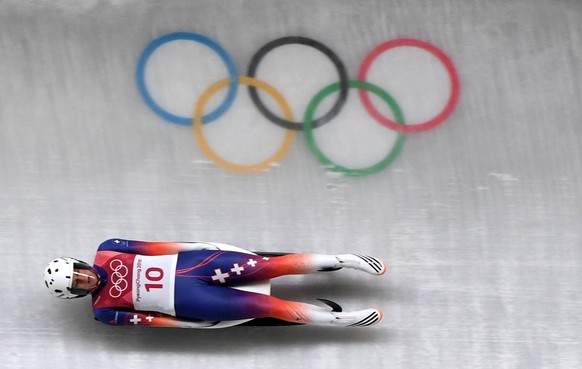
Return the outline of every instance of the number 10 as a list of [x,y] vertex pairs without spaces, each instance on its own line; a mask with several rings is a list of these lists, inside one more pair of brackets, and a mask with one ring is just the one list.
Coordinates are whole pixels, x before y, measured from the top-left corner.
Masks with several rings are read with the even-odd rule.
[[[162,269],[157,267],[151,267],[146,270],[145,275],[145,276],[148,281],[152,281],[156,282],[162,280],[164,274]],[[149,292],[151,288],[152,289],[159,289],[163,288],[163,284],[159,283],[146,283],[145,286],[147,292]]]

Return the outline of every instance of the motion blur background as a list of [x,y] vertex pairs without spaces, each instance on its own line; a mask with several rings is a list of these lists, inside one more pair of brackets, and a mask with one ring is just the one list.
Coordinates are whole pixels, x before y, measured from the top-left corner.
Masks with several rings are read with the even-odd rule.
[[[0,245],[2,249],[0,341],[3,367],[71,367],[89,364],[95,367],[254,367],[515,368],[580,368],[582,364],[582,201],[580,197],[582,178],[582,2],[575,0],[426,1],[422,0],[209,1],[195,0],[144,1],[0,0]],[[362,60],[373,48],[391,39],[410,38],[430,43],[449,56],[461,81],[459,99],[451,115],[431,130],[406,134],[402,149],[387,168],[367,176],[349,177],[325,167],[313,154],[303,133],[298,132],[287,156],[268,170],[250,174],[234,173],[215,164],[202,152],[191,126],[172,123],[153,111],[138,89],[138,60],[153,40],[173,32],[195,32],[216,41],[229,53],[239,76],[245,76],[252,57],[266,43],[285,36],[309,37],[332,49],[342,61],[350,80],[356,80]],[[212,241],[229,243],[252,250],[334,253],[356,252],[385,258],[390,268],[382,279],[350,271],[303,277],[286,277],[273,283],[276,296],[310,302],[323,297],[339,302],[346,310],[377,306],[384,311],[383,323],[368,329],[335,329],[311,327],[259,328],[240,327],[213,331],[108,327],[93,320],[89,300],[61,301],[49,296],[42,282],[42,269],[54,256],[68,255],[91,261],[99,242],[114,237],[154,241]],[[153,100],[168,112],[190,118],[200,95],[213,83],[230,75],[216,52],[201,43],[177,40],[156,48],[141,75]],[[453,89],[443,62],[422,48],[402,47],[380,54],[366,79],[393,95],[409,125],[429,120],[443,110]],[[356,89],[351,89],[339,115],[314,132],[315,141],[329,158],[348,167],[366,167],[382,159],[395,145],[397,133],[377,123],[362,106]],[[240,85],[231,109],[202,129],[212,149],[229,161],[246,164],[263,160],[276,150],[287,131],[268,121],[255,107],[245,86]],[[279,89],[299,122],[316,91],[339,78],[329,58],[309,46],[294,44],[277,48],[263,57],[256,76]],[[221,103],[228,88],[221,89],[209,103],[205,113]],[[324,111],[335,98],[331,95],[320,107]]]

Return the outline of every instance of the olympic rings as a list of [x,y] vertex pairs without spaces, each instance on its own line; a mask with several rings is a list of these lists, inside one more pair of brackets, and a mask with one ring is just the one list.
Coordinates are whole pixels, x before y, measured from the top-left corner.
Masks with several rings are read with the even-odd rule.
[[[283,37],[267,43],[254,54],[248,67],[248,76],[238,76],[233,60],[218,43],[200,34],[185,32],[176,32],[159,37],[149,44],[139,58],[136,73],[138,88],[147,105],[159,116],[170,122],[182,125],[192,125],[195,138],[202,152],[220,167],[238,173],[253,173],[264,170],[283,159],[290,149],[295,137],[295,131],[303,130],[309,148],[319,161],[331,170],[350,176],[363,176],[378,172],[391,164],[401,151],[404,143],[404,133],[415,133],[429,130],[443,123],[454,111],[460,96],[460,84],[456,69],[450,58],[442,51],[428,42],[415,39],[405,38],[387,41],[375,47],[364,58],[358,70],[358,80],[349,80],[344,63],[330,48],[310,38],[295,36]],[[192,117],[180,117],[165,110],[154,101],[147,88],[144,77],[148,60],[158,47],[174,40],[188,40],[197,42],[209,47],[218,54],[228,69],[229,77],[213,84],[205,90],[197,100]],[[420,123],[406,124],[401,109],[390,93],[375,84],[366,81],[371,66],[381,54],[391,49],[404,46],[420,48],[435,56],[443,65],[449,77],[450,91],[446,105],[435,117]],[[252,102],[265,118],[287,130],[280,147],[272,156],[256,164],[244,165],[233,163],[219,156],[210,146],[203,133],[203,124],[214,121],[223,114],[232,106],[239,84],[247,85]],[[358,89],[360,98],[365,109],[375,121],[388,128],[397,132],[397,137],[392,148],[385,157],[375,164],[362,168],[349,168],[333,162],[321,150],[314,139],[313,130],[329,122],[339,113],[346,101],[349,89]],[[315,48],[331,60],[338,73],[338,81],[320,90],[309,103],[303,115],[303,122],[294,122],[292,111],[283,95],[271,85],[256,78],[257,67],[267,53],[280,46],[289,44],[298,44]],[[203,115],[204,108],[212,97],[220,90],[228,86],[228,91],[222,104],[211,113]],[[326,97],[339,90],[337,99],[329,111],[316,120],[313,116],[316,109]],[[259,97],[257,89],[262,90],[271,96],[282,111],[282,117],[271,112],[263,103]],[[383,116],[372,104],[368,93],[376,95],[389,106],[393,114],[393,119]]]
[[[313,115],[316,108],[328,95],[342,88],[341,83],[336,83],[326,87],[317,94],[315,96],[309,104],[306,110],[304,118],[304,131],[307,143],[311,151],[318,159],[322,163],[328,168],[333,171],[342,173],[351,176],[363,176],[372,174],[382,170],[386,167],[397,157],[401,150],[404,142],[404,134],[399,132],[394,145],[385,158],[373,165],[365,168],[348,168],[335,163],[328,158],[319,148],[316,143],[313,134]],[[387,103],[393,112],[396,120],[400,124],[404,124],[404,119],[401,110],[393,98],[385,91],[374,85],[364,81],[349,81],[349,87],[367,91],[374,93]]]
[[209,123],[221,116],[232,104],[236,95],[237,87],[236,79],[238,74],[234,63],[229,55],[218,43],[207,37],[199,34],[187,32],[177,32],[162,36],[152,41],[146,48],[140,57],[136,71],[136,78],[139,90],[147,105],[157,114],[164,119],[176,124],[185,125],[192,125],[192,119],[187,117],[180,117],[169,112],[156,103],[150,94],[145,82],[144,76],[147,63],[152,54],[161,46],[169,42],[179,40],[188,40],[198,42],[209,47],[219,55],[227,67],[231,81],[227,95],[223,103],[213,112],[202,118],[205,123]]
[[[237,173],[246,174],[258,172],[264,170],[280,161],[289,151],[295,137],[295,131],[288,129],[281,146],[272,157],[265,160],[259,163],[250,165],[241,165],[230,162],[222,158],[211,149],[202,132],[202,113],[204,108],[212,96],[218,91],[231,83],[229,79],[224,79],[210,86],[207,90],[203,92],[195,107],[193,124],[195,137],[203,153],[218,165],[223,168]],[[275,100],[281,109],[285,118],[290,121],[293,120],[293,115],[290,107],[282,95],[273,87],[265,82],[249,77],[238,77],[238,83],[261,89],[271,95]]]
[[109,290],[109,295],[114,298],[120,297],[123,293],[129,286],[128,282],[125,278],[128,274],[128,269],[119,259],[115,259],[110,262],[109,266],[112,271],[110,278],[112,284]]
[[[266,44],[253,56],[249,65],[247,75],[250,77],[255,77],[258,66],[263,57],[272,50],[280,46],[291,44],[299,44],[312,47],[320,51],[331,59],[337,70],[340,82],[340,93],[336,102],[328,113],[312,122],[313,128],[317,128],[333,119],[339,112],[347,97],[348,89],[348,78],[345,66],[336,54],[326,46],[314,40],[303,37],[290,36],[277,39]],[[260,99],[255,88],[249,85],[249,90],[250,96],[257,108],[263,115],[276,124],[287,129],[302,130],[303,123],[299,122],[293,122],[280,118],[267,109]]]
[[370,67],[374,60],[382,53],[390,49],[403,46],[411,46],[420,48],[425,50],[437,57],[444,65],[450,77],[451,89],[450,95],[447,103],[444,109],[435,117],[425,122],[412,125],[403,125],[393,121],[383,116],[375,109],[370,100],[368,95],[364,89],[360,90],[360,97],[366,110],[379,122],[389,128],[397,131],[411,133],[424,131],[435,127],[442,123],[453,111],[458,101],[460,86],[459,79],[454,65],[448,56],[439,49],[432,45],[424,41],[413,39],[395,39],[384,43],[373,49],[364,59],[360,67],[358,75],[359,80],[365,81]]

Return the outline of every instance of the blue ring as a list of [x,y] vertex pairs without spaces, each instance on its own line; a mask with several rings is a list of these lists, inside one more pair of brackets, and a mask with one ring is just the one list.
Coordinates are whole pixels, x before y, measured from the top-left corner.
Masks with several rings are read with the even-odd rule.
[[218,54],[225,64],[229,72],[230,80],[227,96],[224,102],[214,111],[202,117],[202,122],[207,123],[211,122],[218,118],[228,110],[234,101],[238,85],[238,76],[234,62],[227,52],[218,43],[207,37],[199,34],[187,32],[177,32],[164,35],[152,41],[145,49],[139,59],[136,71],[136,80],[140,93],[149,107],[158,115],[168,121],[181,125],[192,125],[192,117],[181,117],[168,112],[155,102],[149,93],[144,78],[146,65],[149,58],[157,48],[166,43],[177,40],[189,40],[198,42],[209,47]]

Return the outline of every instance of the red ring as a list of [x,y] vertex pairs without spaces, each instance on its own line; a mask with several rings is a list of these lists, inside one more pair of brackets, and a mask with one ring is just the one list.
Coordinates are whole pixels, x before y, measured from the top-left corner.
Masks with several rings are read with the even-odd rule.
[[450,58],[442,51],[430,43],[421,40],[408,38],[391,40],[379,45],[370,52],[364,59],[360,67],[358,74],[358,79],[362,81],[366,81],[366,77],[372,63],[379,55],[388,50],[396,47],[405,46],[411,46],[420,48],[426,50],[438,58],[444,65],[450,77],[451,87],[451,91],[449,99],[444,109],[437,115],[428,121],[412,125],[400,124],[380,114],[373,105],[366,90],[359,90],[360,97],[365,108],[373,118],[383,125],[393,130],[406,133],[421,132],[431,129],[443,123],[446,118],[452,113],[458,101],[460,93],[460,84],[456,69]]

